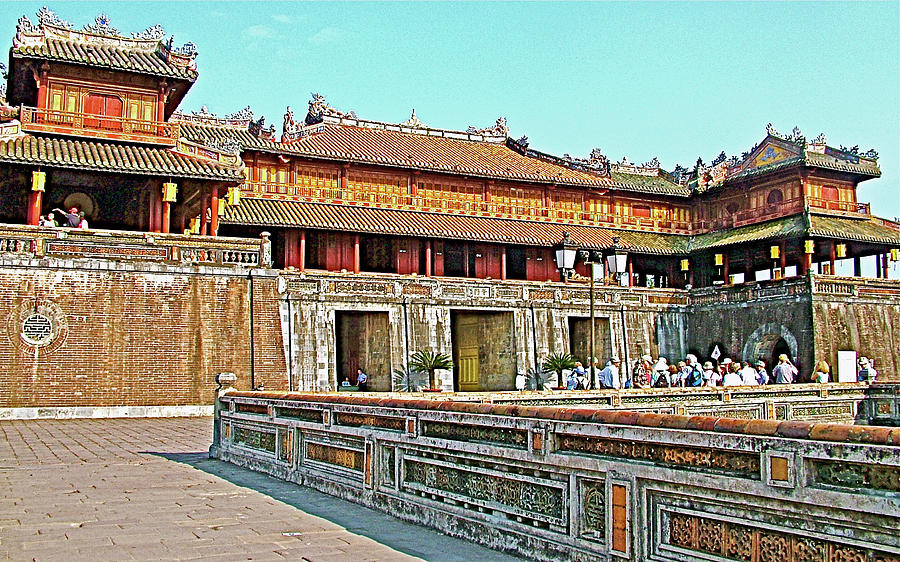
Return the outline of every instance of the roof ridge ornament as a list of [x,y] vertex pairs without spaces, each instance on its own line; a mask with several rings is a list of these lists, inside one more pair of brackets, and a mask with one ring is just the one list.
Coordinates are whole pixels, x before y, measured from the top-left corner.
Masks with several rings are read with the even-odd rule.
[[571,168],[597,173],[608,177],[610,170],[610,163],[608,159],[602,152],[600,148],[595,147],[591,151],[588,158],[584,159],[571,157],[569,154],[564,154],[563,159],[568,165]]
[[495,122],[494,126],[486,128],[480,129],[470,125],[466,130],[466,133],[471,134],[491,136],[508,137],[509,135],[509,130],[506,119],[505,117],[501,116]]
[[164,28],[159,24],[152,26],[141,32],[137,33],[132,32],[130,36],[134,39],[149,40],[161,40],[165,35]]
[[807,142],[798,126],[794,126],[790,135],[783,134],[779,132],[774,128],[772,123],[767,123],[766,130],[767,134],[777,138],[794,144],[802,147],[806,146]]
[[399,124],[402,126],[413,128],[426,128],[428,126],[418,119],[416,113],[415,109],[413,107],[411,117],[407,120]]
[[66,20],[62,20],[55,12],[50,10],[47,6],[42,6],[40,10],[36,14],[38,19],[39,25],[49,25],[70,30],[74,30],[74,25]]
[[107,14],[101,11],[95,19],[93,24],[85,25],[82,30],[84,32],[103,36],[119,38],[123,37],[116,28],[111,25],[110,20]]
[[[328,105],[325,99],[325,96],[315,92],[311,93],[311,99],[308,103],[308,112],[304,122],[305,125],[310,125],[320,123],[327,119],[333,122],[344,118],[353,119],[357,119],[356,113],[352,111],[348,112],[342,112]],[[293,115],[291,111],[291,122]],[[285,124],[287,124],[287,114],[286,119]]]

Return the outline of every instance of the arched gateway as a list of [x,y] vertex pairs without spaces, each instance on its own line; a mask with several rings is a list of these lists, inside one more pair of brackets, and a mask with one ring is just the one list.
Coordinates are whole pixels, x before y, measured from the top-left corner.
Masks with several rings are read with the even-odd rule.
[[765,360],[770,367],[776,363],[778,355],[785,353],[794,361],[796,361],[798,351],[797,340],[788,328],[778,323],[767,323],[756,329],[748,338],[743,348],[742,356],[743,360],[750,361],[761,359]]

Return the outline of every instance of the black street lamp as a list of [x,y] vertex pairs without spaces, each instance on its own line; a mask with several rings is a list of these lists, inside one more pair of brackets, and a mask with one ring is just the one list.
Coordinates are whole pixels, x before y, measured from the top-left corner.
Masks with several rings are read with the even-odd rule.
[[563,282],[567,282],[569,277],[574,271],[574,267],[578,246],[569,238],[569,234],[567,231],[563,233],[563,237],[557,245],[555,250],[557,266],[562,277]]
[[620,244],[620,237],[613,237],[613,243],[606,258],[608,268],[617,284],[621,285],[621,275],[626,272],[627,264],[627,252],[624,247]]

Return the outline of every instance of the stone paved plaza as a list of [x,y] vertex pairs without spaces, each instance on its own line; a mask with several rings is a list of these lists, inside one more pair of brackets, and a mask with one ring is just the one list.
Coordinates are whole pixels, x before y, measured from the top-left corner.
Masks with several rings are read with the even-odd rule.
[[226,560],[304,560],[312,562],[335,560],[517,560],[511,557],[405,523],[364,507],[207,458],[212,422],[210,418],[160,418],[146,419],[0,421],[0,559],[25,560],[133,560],[207,559]]

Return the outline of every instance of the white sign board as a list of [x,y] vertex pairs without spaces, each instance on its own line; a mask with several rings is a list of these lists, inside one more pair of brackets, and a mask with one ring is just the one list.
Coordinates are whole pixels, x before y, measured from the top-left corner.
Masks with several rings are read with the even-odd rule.
[[856,351],[838,351],[837,378],[837,382],[857,382],[857,355]]

